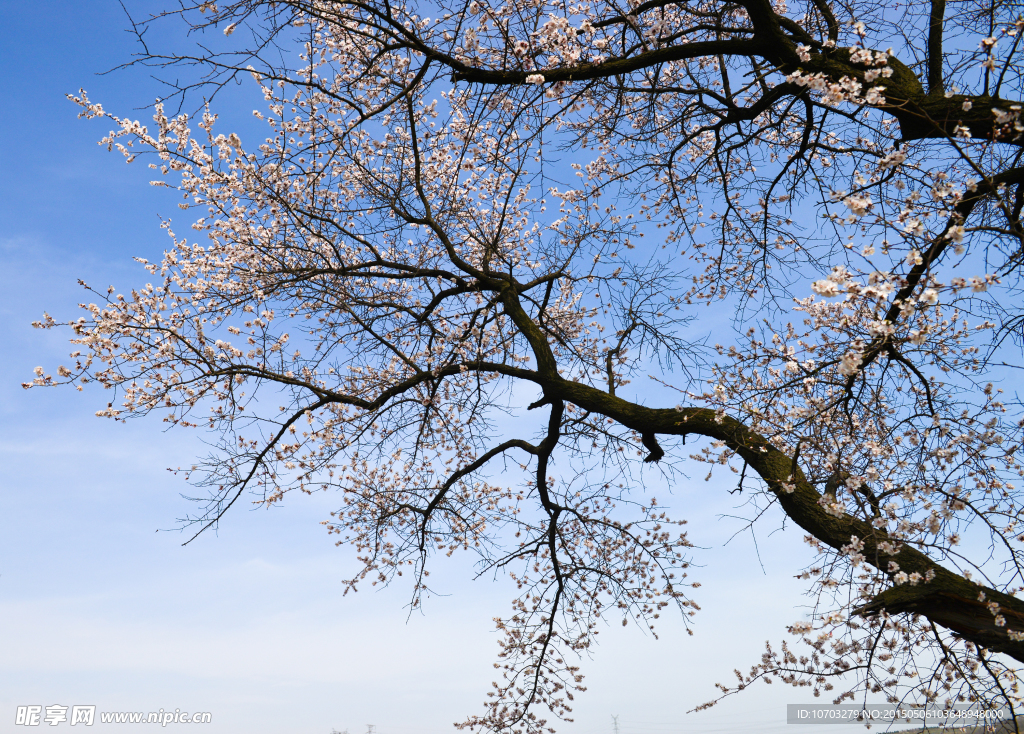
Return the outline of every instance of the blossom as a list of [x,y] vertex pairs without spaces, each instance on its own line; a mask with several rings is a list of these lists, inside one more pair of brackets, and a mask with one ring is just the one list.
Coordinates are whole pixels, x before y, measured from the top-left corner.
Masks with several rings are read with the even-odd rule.
[[910,218],[906,223],[903,229],[904,232],[911,235],[918,236],[922,235],[925,230],[923,222],[917,218]]
[[873,203],[869,195],[862,193],[861,194],[853,195],[844,198],[843,202],[852,212],[855,216],[862,216],[872,209]]
[[875,336],[889,336],[895,332],[895,327],[893,323],[886,319],[880,319],[869,322],[867,326],[868,332]]
[[815,293],[827,297],[831,297],[839,294],[840,290],[838,284],[831,280],[825,279],[816,281],[811,286]]
[[895,555],[899,553],[899,547],[890,541],[880,541],[877,545],[878,550],[882,553],[889,555]]
[[818,501],[819,505],[823,508],[826,513],[835,517],[841,518],[846,515],[845,508],[842,503],[837,501],[834,495],[823,495]]
[[880,160],[878,165],[880,169],[887,169],[898,165],[902,163],[906,160],[906,154],[899,150],[889,153]]
[[845,376],[851,376],[858,373],[863,359],[861,352],[854,350],[850,350],[844,354],[840,361],[838,371]]
[[885,98],[882,92],[887,88],[879,85],[871,87],[865,95],[864,98],[865,103],[872,105],[880,105],[885,104]]

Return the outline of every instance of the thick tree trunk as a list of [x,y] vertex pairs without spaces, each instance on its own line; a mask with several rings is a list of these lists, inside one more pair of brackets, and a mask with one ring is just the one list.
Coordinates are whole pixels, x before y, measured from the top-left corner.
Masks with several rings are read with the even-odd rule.
[[[1024,601],[994,589],[979,584],[945,568],[924,553],[904,543],[896,555],[885,554],[878,546],[893,539],[867,522],[849,515],[837,517],[823,509],[823,495],[810,483],[796,461],[737,420],[716,414],[712,409],[655,409],[637,405],[591,387],[559,378],[540,382],[547,396],[558,397],[615,420],[641,433],[649,450],[657,446],[655,435],[699,435],[722,441],[756,471],[776,497],[787,516],[819,541],[837,550],[850,543],[854,536],[862,541],[865,561],[892,577],[896,573],[888,571],[891,560],[907,575],[915,573],[932,580],[895,586],[854,611],[865,617],[883,612],[919,614],[975,644],[1024,662],[1024,641],[1014,641],[1007,631],[1024,631]],[[1005,626],[997,626],[996,613],[1005,620]]]

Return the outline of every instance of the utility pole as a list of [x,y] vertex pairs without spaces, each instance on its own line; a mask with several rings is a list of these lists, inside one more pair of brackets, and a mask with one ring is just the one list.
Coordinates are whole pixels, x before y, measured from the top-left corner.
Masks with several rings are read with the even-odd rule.
[[613,734],[620,734],[619,730],[618,715],[612,715],[613,727]]

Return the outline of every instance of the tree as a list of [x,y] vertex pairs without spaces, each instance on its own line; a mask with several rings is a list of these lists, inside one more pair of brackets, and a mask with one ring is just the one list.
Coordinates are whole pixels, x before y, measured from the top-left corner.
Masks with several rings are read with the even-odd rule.
[[[133,161],[140,152],[196,213],[194,243],[176,233],[162,263],[143,262],[155,282],[124,294],[99,291],[78,320],[37,324],[74,329],[72,363],[25,386],[99,382],[114,395],[99,415],[121,420],[162,412],[165,422],[212,430],[218,450],[187,474],[209,492],[193,524],[197,533],[219,521],[246,491],[269,506],[294,491],[337,490],[341,508],[325,523],[364,563],[352,586],[412,576],[414,606],[427,591],[428,560],[464,549],[516,581],[522,594],[501,620],[501,674],[483,713],[462,726],[540,731],[545,708],[564,719],[583,680],[575,661],[608,617],[651,625],[667,607],[694,615],[686,534],[643,486],[650,471],[681,481],[687,437],[704,441],[690,459],[733,470],[757,517],[799,527],[820,558],[806,570],[815,611],[722,696],[772,677],[847,701],[883,693],[892,700],[1020,705],[1016,661],[1024,661],[1021,477],[1022,406],[992,384],[1016,376],[1024,317],[1016,299],[1024,249],[1020,39],[1024,24],[1016,4],[985,0],[920,4],[800,2],[481,0],[430,5],[376,0],[232,0],[190,3],[135,24],[141,42],[149,25],[182,20],[193,35],[210,34],[192,53],[162,55],[145,45],[135,65],[201,69],[193,82],[175,83],[155,108],[152,126],[112,115],[80,93],[81,115],[115,123],[104,142]],[[219,132],[212,109],[219,89],[235,81],[260,94],[264,140]],[[210,103],[193,117],[180,111],[198,94]],[[635,374],[654,377],[657,387],[629,387]]]

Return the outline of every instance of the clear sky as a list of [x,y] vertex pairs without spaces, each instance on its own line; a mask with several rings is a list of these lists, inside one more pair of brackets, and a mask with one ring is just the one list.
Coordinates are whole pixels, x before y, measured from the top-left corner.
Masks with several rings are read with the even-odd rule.
[[[0,732],[28,730],[14,725],[17,705],[94,704],[101,711],[210,711],[209,734],[329,733],[334,729],[360,734],[372,723],[379,734],[452,732],[451,723],[479,710],[494,672],[491,666],[497,647],[492,617],[508,613],[512,592],[499,580],[473,580],[469,559],[435,567],[436,586],[450,595],[430,600],[424,614],[406,615],[407,587],[342,597],[341,581],[355,569],[352,552],[335,546],[319,524],[334,507],[331,495],[294,499],[273,512],[238,509],[219,530],[184,548],[175,520],[190,510],[187,485],[167,471],[203,452],[202,435],[162,432],[160,422],[117,424],[92,416],[107,401],[103,391],[21,390],[36,364],[52,369],[68,354],[67,333],[34,331],[29,324],[47,311],[59,318],[74,317],[82,292],[76,280],[126,289],[147,281],[132,255],[157,260],[167,243],[158,216],[177,213],[172,197],[147,185],[149,171],[95,145],[107,126],[76,119],[77,108],[63,97],[83,87],[110,111],[128,115],[157,96],[159,89],[144,73],[97,74],[129,59],[134,47],[117,0],[6,0],[0,11],[0,378]],[[717,483],[703,483],[699,467],[694,481],[674,488],[668,504],[691,522],[702,608],[690,638],[678,619],[664,619],[660,641],[632,628],[609,625],[591,661],[584,662],[589,691],[576,702],[577,723],[559,730],[584,734],[612,734],[612,715],[618,715],[620,733],[783,731],[786,704],[810,700],[808,692],[765,685],[703,714],[685,712],[715,695],[713,684],[758,661],[765,641],[785,638],[784,625],[802,618],[802,583],[793,579],[807,555],[798,529],[759,538],[760,563],[749,535],[724,544],[741,523],[725,518],[738,500]],[[128,2],[136,11],[160,3]],[[92,731],[133,729],[96,724]],[[793,734],[812,734],[813,727],[797,727]]]

